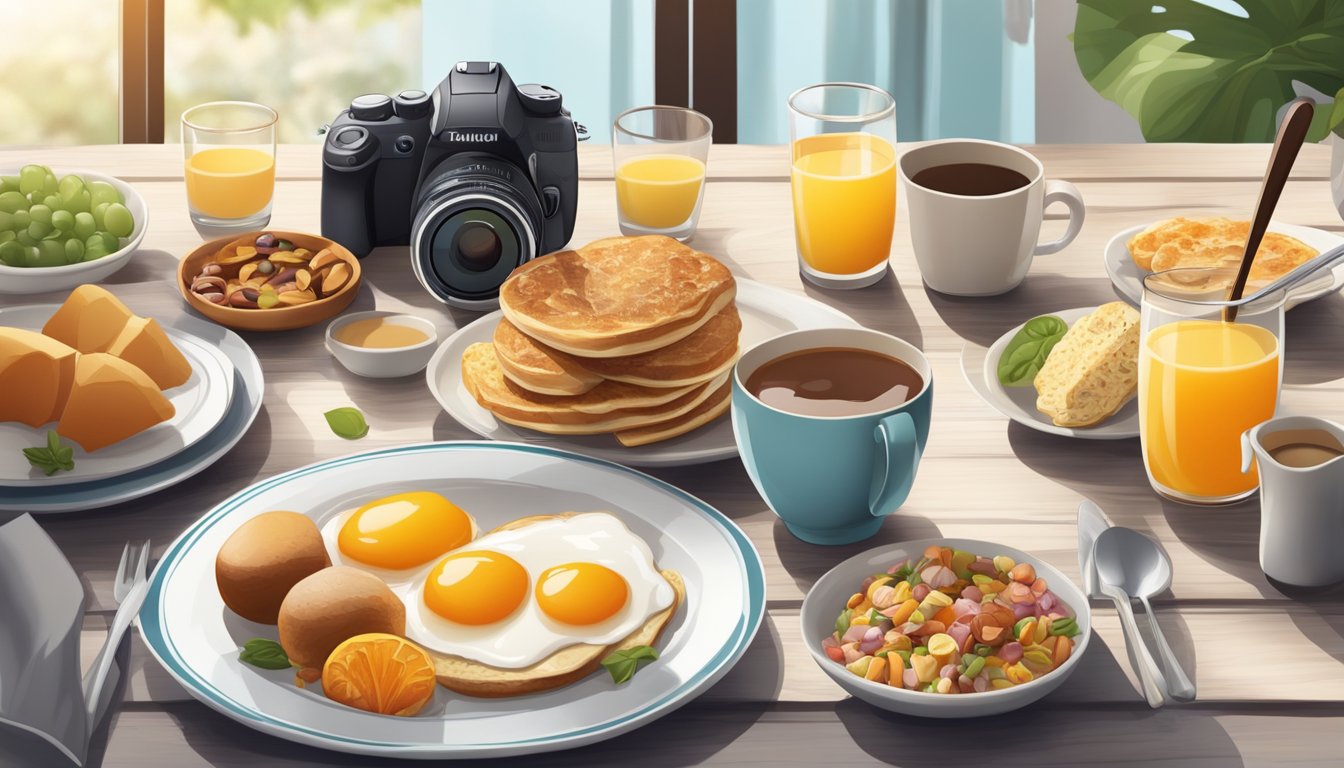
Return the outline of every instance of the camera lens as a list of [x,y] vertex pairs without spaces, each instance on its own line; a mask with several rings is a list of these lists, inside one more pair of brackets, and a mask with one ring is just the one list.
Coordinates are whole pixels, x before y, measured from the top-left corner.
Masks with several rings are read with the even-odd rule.
[[455,238],[455,249],[464,267],[471,271],[482,272],[488,271],[498,264],[503,247],[500,239],[491,225],[480,221],[469,221],[460,228]]
[[412,264],[418,278],[437,299],[454,306],[477,310],[490,309],[497,303],[499,287],[515,268],[538,255],[538,243],[543,217],[541,204],[527,176],[517,167],[501,158],[476,154],[450,157],[424,179],[416,204],[416,214],[411,236]]

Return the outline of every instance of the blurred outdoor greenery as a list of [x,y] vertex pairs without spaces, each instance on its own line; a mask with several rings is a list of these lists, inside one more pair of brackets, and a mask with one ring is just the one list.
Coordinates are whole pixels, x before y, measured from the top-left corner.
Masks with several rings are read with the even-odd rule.
[[[217,100],[246,100],[269,104],[281,114],[279,142],[319,142],[316,132],[356,95],[372,91],[391,92],[420,85],[420,0],[168,0],[165,4],[165,141],[180,141],[180,113],[194,104]],[[0,145],[114,143],[118,141],[119,3],[106,0],[0,0],[0,15],[9,31],[0,47]]]

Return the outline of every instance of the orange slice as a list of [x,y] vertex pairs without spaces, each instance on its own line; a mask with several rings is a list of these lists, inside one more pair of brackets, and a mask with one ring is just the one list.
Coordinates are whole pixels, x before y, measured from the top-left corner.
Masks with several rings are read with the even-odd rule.
[[369,633],[355,636],[338,645],[325,662],[322,679],[324,693],[331,700],[356,708],[376,713],[401,716],[414,715],[432,698],[436,684],[435,670],[431,659],[425,651],[409,641],[394,635],[382,633]]

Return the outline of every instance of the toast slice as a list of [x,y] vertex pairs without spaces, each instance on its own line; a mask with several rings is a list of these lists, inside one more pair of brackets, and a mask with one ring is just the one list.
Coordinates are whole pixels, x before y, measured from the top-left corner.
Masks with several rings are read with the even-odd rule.
[[[439,684],[455,692],[479,697],[498,698],[530,694],[562,687],[578,681],[599,669],[602,659],[613,651],[644,645],[655,645],[685,599],[685,584],[679,572],[661,569],[661,574],[674,590],[675,598],[672,605],[650,617],[645,623],[625,638],[611,645],[577,644],[562,649],[528,667],[512,669],[494,667],[460,657],[430,652]],[[511,530],[547,520],[571,516],[575,513],[564,513],[559,515],[542,515],[519,518],[499,527],[494,531]]]
[[1096,425],[1113,415],[1137,393],[1140,316],[1131,306],[1119,301],[1105,304],[1076,322],[1054,348],[1034,380],[1038,411],[1050,417],[1055,425],[1066,427],[1086,427]]

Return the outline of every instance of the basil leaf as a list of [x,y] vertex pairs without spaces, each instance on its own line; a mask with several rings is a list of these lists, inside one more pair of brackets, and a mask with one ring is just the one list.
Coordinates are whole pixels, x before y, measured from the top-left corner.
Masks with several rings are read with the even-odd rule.
[[239,661],[264,669],[273,670],[286,669],[292,666],[283,648],[277,642],[263,638],[253,638],[245,643],[239,654]]
[[1068,325],[1058,317],[1047,315],[1031,319],[1018,331],[1004,348],[997,365],[997,374],[1000,382],[1007,387],[1021,387],[1030,386],[1054,347],[1068,331]]
[[601,664],[611,675],[614,683],[621,684],[631,679],[642,662],[654,661],[658,658],[657,650],[646,645],[614,651],[602,660]]
[[67,446],[62,445],[58,433],[49,430],[47,434],[46,446],[21,449],[24,455],[31,465],[40,470],[46,475],[50,476],[61,470],[70,471],[74,469],[73,454],[73,449]]
[[49,430],[47,433],[47,448],[54,454],[61,446],[59,435],[53,430]]
[[346,439],[360,439],[368,433],[368,425],[362,412],[352,407],[343,407],[329,411],[324,414],[327,422],[334,434]]

